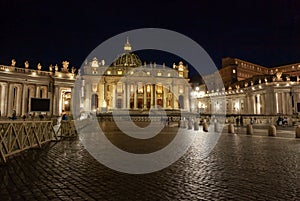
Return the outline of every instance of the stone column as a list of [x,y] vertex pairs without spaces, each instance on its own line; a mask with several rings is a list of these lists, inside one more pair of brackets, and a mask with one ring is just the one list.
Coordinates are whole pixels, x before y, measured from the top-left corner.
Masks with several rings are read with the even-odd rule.
[[163,85],[163,107],[165,110],[166,106],[166,100],[167,94],[166,93],[166,89]]
[[14,84],[8,83],[8,88],[7,92],[8,102],[7,111],[7,115],[10,116],[12,112],[13,108],[13,98],[14,88]]
[[56,115],[60,115],[59,112],[59,87],[57,86],[54,87],[53,100],[53,114]]
[[244,98],[244,112],[243,110],[244,114],[247,114],[248,113],[247,108],[248,107],[247,103],[248,105],[247,100],[247,95],[245,95]]
[[16,88],[15,99],[15,103],[14,107],[16,111],[16,115],[19,116],[21,112],[21,93],[22,91],[20,85],[17,85]]
[[173,103],[174,109],[178,109],[178,99],[177,101],[178,97],[178,86],[175,84],[177,83],[173,84],[174,88],[173,86],[173,96],[172,94],[173,98]]
[[286,106],[287,110],[287,114],[289,115],[293,114],[293,110],[292,105],[293,105],[292,101],[292,97],[290,93],[288,93],[290,92],[286,93],[287,100],[286,98],[287,103]]
[[129,83],[126,83],[127,89],[126,87],[127,91],[127,98],[126,96],[127,100],[127,108],[130,109],[130,100],[131,96],[129,95],[131,95],[130,88],[131,86],[127,84]]
[[7,84],[5,83],[4,82],[1,86],[1,116],[7,116],[7,98],[8,100],[7,91]]
[[23,84],[23,88],[22,99],[22,105],[21,114],[23,115],[29,112],[25,110],[27,109],[26,108],[28,104],[27,102],[27,98],[28,94],[27,95],[28,87],[26,84]]
[[265,105],[265,93],[261,94],[261,114],[266,114]]
[[114,82],[112,85],[112,109],[115,109],[116,107],[116,85]]
[[255,99],[256,95],[254,95],[256,94],[252,95],[252,101],[253,105],[252,103],[253,110],[253,114],[257,114],[257,109],[256,111],[257,108],[256,107],[257,105]]
[[157,97],[156,88],[156,84],[153,85],[154,91],[153,89],[154,95],[154,108],[157,108]]
[[153,105],[154,100],[153,87],[153,86],[151,83],[150,92],[151,93],[150,96],[151,96],[150,103],[150,108],[153,108],[154,103]]
[[40,98],[40,86],[36,86],[36,96],[34,97],[39,98]]
[[260,106],[261,108],[260,103],[260,94],[257,94],[256,96],[257,98],[256,111],[257,114],[261,114],[261,111]]
[[143,87],[144,89],[143,93],[144,91],[143,96],[143,108],[146,109],[147,107],[147,90],[146,92],[147,88],[146,83]]
[[275,107],[275,112],[276,110],[275,114],[279,113],[279,109],[278,104],[279,104],[278,99],[279,101],[278,94],[276,91],[275,96],[275,105],[274,103]]
[[86,91],[84,98],[84,110],[87,111],[91,111],[91,91],[92,91],[91,87],[93,87],[90,85],[92,84],[86,81],[85,84],[85,93]]
[[99,99],[98,103],[98,107],[101,108],[103,108],[105,105],[107,108],[107,103],[104,104],[105,100],[105,96],[104,94],[105,90],[104,85],[104,80],[101,80],[100,83],[99,95],[98,99]]
[[128,102],[126,94],[127,92],[127,84],[125,83],[122,84],[123,89],[123,93],[122,104],[122,108],[125,109],[127,107],[126,102],[127,100]]
[[134,88],[134,109],[137,109],[137,86],[135,83]]
[[189,87],[185,87],[185,92],[184,93],[185,95],[184,108],[185,109],[188,111],[190,111],[190,99],[189,101],[190,96]]

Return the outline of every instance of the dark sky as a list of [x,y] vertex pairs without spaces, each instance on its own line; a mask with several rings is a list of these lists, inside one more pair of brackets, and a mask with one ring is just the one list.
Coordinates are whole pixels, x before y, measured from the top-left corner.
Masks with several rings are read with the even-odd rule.
[[[264,1],[195,1],[175,1],[143,1],[139,0],[107,1],[90,0],[80,1],[64,1],[60,2],[35,0],[2,0],[0,4],[0,64],[10,64],[11,59],[15,58],[21,67],[26,59],[35,68],[39,61],[44,66],[57,63],[61,65],[62,60],[69,60],[71,66],[79,67],[89,53],[102,42],[115,35],[133,29],[150,27],[170,29],[186,35],[200,44],[209,54],[217,65],[220,66],[221,58],[229,56],[242,59],[266,66],[274,66],[296,62],[300,62],[300,0]],[[154,61],[150,56],[144,55],[142,59]]]

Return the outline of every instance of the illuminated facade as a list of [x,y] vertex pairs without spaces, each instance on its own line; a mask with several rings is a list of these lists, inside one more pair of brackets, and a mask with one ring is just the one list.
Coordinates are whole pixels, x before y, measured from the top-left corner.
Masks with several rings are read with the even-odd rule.
[[59,69],[58,65],[53,66],[49,66],[49,70],[47,71],[42,70],[41,64],[37,64],[37,70],[29,69],[29,64],[26,60],[23,67],[16,67],[16,61],[13,59],[10,66],[0,65],[0,108],[1,116],[9,117],[15,112],[17,116],[29,115],[31,111],[31,98],[46,98],[50,99],[50,108],[49,115],[61,115],[62,112],[70,112],[71,108],[70,106],[72,95],[71,95],[74,84],[75,78],[76,77],[74,68],[73,67],[69,73],[68,61],[63,61],[63,66]]
[[[171,68],[153,63],[147,65],[141,61],[139,57],[131,51],[131,46],[128,41],[124,47],[124,52],[109,65],[105,64],[104,60],[99,60],[95,57],[90,61],[86,61],[81,71],[75,74],[75,68],[69,69],[67,60],[62,63],[62,67],[50,65],[47,70],[42,69],[41,63],[37,65],[36,70],[29,68],[29,62],[25,62],[23,67],[16,67],[16,61],[12,60],[11,66],[0,65],[0,116],[9,117],[14,111],[17,116],[27,115],[31,112],[30,103],[32,98],[50,98],[50,110],[47,114],[57,116],[64,112],[71,113],[72,109],[78,112],[89,112],[98,113],[116,110],[124,110],[141,111],[160,108],[168,110],[177,110],[199,112],[203,114],[209,114],[213,111],[235,115],[239,114],[258,115],[292,115],[300,112],[300,63],[268,68],[235,58],[223,58],[222,63],[222,68],[216,73],[202,77],[206,84],[200,85],[191,90],[188,76],[189,68],[180,61]],[[209,92],[206,85],[214,86]],[[218,72],[222,79],[215,79]],[[221,101],[225,94],[226,101]],[[224,80],[224,87],[221,87]]]
[[48,71],[44,70],[40,63],[37,65],[36,70],[29,68],[29,64],[26,60],[23,67],[16,67],[16,61],[13,59],[10,66],[0,65],[0,116],[9,117],[15,112],[17,116],[21,116],[35,113],[31,111],[31,98],[46,98],[50,99],[50,110],[46,113],[51,116],[58,116],[65,112],[67,113],[78,112],[105,112],[115,110],[127,109],[140,111],[158,108],[177,110],[190,111],[190,88],[188,76],[188,67],[181,62],[178,65],[174,64],[172,69],[164,66],[166,65],[158,65],[154,63],[149,65],[143,64],[139,57],[131,52],[131,46],[128,41],[124,47],[124,53],[119,57],[109,66],[105,65],[104,60],[98,61],[96,57],[89,62],[86,62],[83,68],[76,75],[74,66],[70,71],[68,66],[70,62],[64,61],[62,67],[49,65]]
[[[215,83],[215,87],[212,91],[207,91],[205,85],[200,86],[194,90],[193,94],[198,100],[195,104],[200,112],[204,114],[210,114],[213,108],[220,111],[226,111],[226,114],[269,115],[292,115],[300,112],[300,84],[299,80],[300,70],[300,63],[298,63],[270,68],[268,68],[253,64],[239,59],[231,58],[226,58],[222,60],[223,67],[219,71],[225,87],[221,88],[218,82],[215,78],[216,73],[205,77],[206,81]],[[222,106],[219,99],[223,96],[226,95],[226,101]]]
[[85,62],[84,71],[78,78],[81,80],[79,84],[80,107],[81,111],[85,111],[102,112],[106,111],[127,109],[134,110],[146,110],[158,108],[177,110],[179,109],[189,111],[190,109],[190,102],[189,98],[190,88],[188,77],[188,67],[181,62],[178,65],[174,64],[172,69],[164,66],[150,63],[149,65],[143,64],[139,57],[135,54],[131,52],[131,46],[128,41],[124,47],[124,53],[115,60],[111,65],[107,66],[104,61],[100,61],[96,58],[89,62]]

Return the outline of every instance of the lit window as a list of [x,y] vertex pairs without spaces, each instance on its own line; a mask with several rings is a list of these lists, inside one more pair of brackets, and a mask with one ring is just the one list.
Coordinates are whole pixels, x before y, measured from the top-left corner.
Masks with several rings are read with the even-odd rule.
[[138,93],[143,93],[143,85],[140,81],[138,84]]
[[171,75],[171,73],[166,74],[168,75],[169,78]]
[[147,75],[150,75],[150,72],[147,72]]
[[149,85],[148,84],[146,89],[148,94],[149,92],[150,94],[151,88],[151,86]]
[[183,72],[179,72],[179,77],[183,77]]
[[122,75],[122,70],[118,70],[118,75]]
[[236,72],[236,70],[234,68],[233,71],[234,75]]
[[163,73],[159,72],[158,71],[157,76],[161,76],[162,74]]
[[110,75],[111,75],[111,71],[107,71],[107,74]]
[[157,93],[162,93],[162,86],[163,85],[159,84],[157,86]]

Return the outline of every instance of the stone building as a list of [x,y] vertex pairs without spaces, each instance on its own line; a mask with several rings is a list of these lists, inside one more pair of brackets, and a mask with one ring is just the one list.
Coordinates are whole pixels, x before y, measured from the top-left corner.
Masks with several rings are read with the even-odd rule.
[[[219,88],[214,74],[206,76],[204,79],[208,82],[215,82],[215,89],[210,91],[206,90],[205,85],[194,89],[193,95],[199,100],[196,102],[199,111],[204,114],[210,114],[213,107],[221,111],[226,111],[226,114],[231,114],[236,115],[240,114],[253,115],[292,115],[300,112],[300,84],[299,80],[300,72],[300,63],[296,63],[277,67],[268,68],[235,58],[226,58],[222,60],[222,67],[219,72],[224,82],[225,87]],[[219,104],[223,101],[217,99],[223,98],[225,94],[226,101],[223,105]]]
[[190,111],[190,102],[189,98],[190,88],[188,76],[188,67],[181,62],[178,65],[174,64],[172,69],[163,65],[158,65],[154,63],[147,64],[142,62],[138,56],[132,52],[131,46],[128,40],[124,46],[124,52],[113,61],[111,65],[105,65],[104,59],[100,61],[95,57],[89,62],[85,62],[84,70],[80,76],[77,90],[80,97],[80,110],[83,111],[104,112],[104,111],[128,109],[133,110],[147,110],[155,108],[160,108],[174,110],[180,110]]
[[4,117],[10,117],[14,112],[18,116],[33,114],[31,106],[31,98],[41,98],[50,99],[50,109],[46,113],[51,116],[56,116],[60,115],[64,112],[68,113],[77,112],[105,112],[114,110],[127,109],[139,111],[157,108],[162,108],[172,110],[179,110],[190,111],[190,88],[188,76],[188,67],[181,62],[178,65],[174,64],[172,68],[154,63],[147,65],[141,61],[139,57],[131,51],[131,46],[128,41],[124,47],[124,53],[117,57],[111,65],[105,65],[104,59],[99,61],[96,57],[90,61],[86,61],[82,69],[78,70],[78,75],[75,74],[75,68],[69,69],[69,62],[65,61],[62,63],[62,67],[50,65],[47,70],[39,63],[35,69],[29,68],[28,60],[24,63],[24,67],[17,67],[14,58],[10,66],[0,65],[0,114]]
[[53,66],[51,65],[48,70],[42,70],[41,64],[38,64],[36,70],[30,69],[28,61],[24,62],[24,67],[16,67],[16,61],[13,59],[10,66],[0,65],[0,110],[1,116],[8,117],[14,113],[18,116],[27,115],[31,113],[31,98],[45,98],[50,99],[50,110],[46,113],[49,115],[61,115],[62,111],[69,112],[70,110],[72,88],[73,88],[76,76],[74,67],[69,73],[68,62],[64,61],[60,70],[58,65]]

